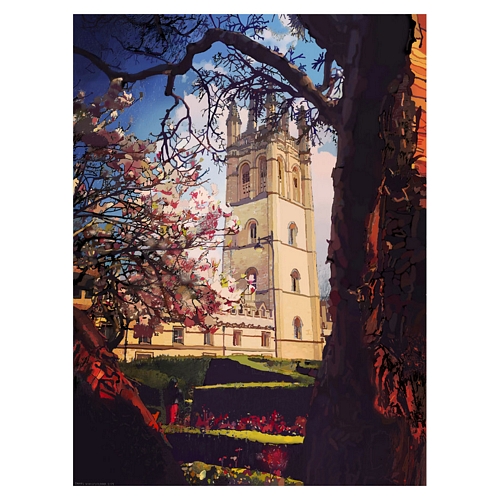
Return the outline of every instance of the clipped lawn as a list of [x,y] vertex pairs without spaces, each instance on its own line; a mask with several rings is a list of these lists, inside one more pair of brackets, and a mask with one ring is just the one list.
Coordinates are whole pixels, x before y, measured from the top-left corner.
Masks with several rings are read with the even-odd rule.
[[175,433],[198,434],[217,436],[226,436],[236,439],[245,440],[262,444],[285,445],[302,444],[304,440],[303,436],[288,436],[263,433],[258,431],[242,430],[241,431],[229,429],[205,430],[193,427],[188,427],[172,425],[165,425],[161,427],[167,435]]
[[256,387],[265,388],[286,388],[291,389],[299,387],[307,387],[311,384],[308,383],[290,382],[236,382],[232,383],[198,386],[194,389],[200,390],[217,389],[244,388],[252,388]]
[[298,367],[305,368],[318,369],[320,365],[321,361],[296,360],[277,358],[269,358],[244,355],[234,355],[227,358],[259,371],[278,373],[284,375],[290,376],[297,382],[309,385],[315,382],[313,378],[304,374],[298,373],[297,369]]

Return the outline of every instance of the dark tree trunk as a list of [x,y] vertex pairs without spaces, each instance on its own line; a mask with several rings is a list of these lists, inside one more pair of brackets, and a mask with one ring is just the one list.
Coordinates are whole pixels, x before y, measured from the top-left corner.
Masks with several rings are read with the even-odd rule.
[[171,448],[155,419],[143,404],[136,390],[119,369],[116,356],[107,349],[106,340],[82,311],[74,308],[74,427],[73,431],[74,469],[74,484],[135,485],[186,485],[181,468],[172,457]]
[[[332,231],[328,254],[331,261],[331,306],[334,328],[325,348],[307,425],[305,446],[308,459],[307,484],[354,485],[425,484],[425,455],[422,412],[425,377],[424,365],[410,368],[409,356],[418,352],[423,358],[425,347],[425,269],[416,254],[425,248],[425,229],[421,203],[422,183],[418,171],[413,167],[416,139],[414,127],[416,114],[411,97],[412,76],[409,57],[415,25],[410,16],[349,16],[349,38],[345,40],[344,51],[339,57],[346,79],[341,107],[342,117],[338,132],[338,159],[333,174],[335,196],[332,213]],[[305,16],[304,23],[320,45],[336,54],[324,26],[318,26],[315,16]],[[342,19],[328,18],[323,24],[342,24]]]

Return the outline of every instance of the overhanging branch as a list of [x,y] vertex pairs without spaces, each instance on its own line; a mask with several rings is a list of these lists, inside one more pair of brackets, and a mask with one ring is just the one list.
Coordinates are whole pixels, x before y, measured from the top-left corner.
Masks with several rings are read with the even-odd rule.
[[152,76],[163,74],[169,76],[165,94],[170,95],[173,90],[175,76],[185,74],[191,69],[195,55],[205,52],[216,42],[222,42],[227,46],[232,47],[244,54],[261,63],[275,68],[301,96],[317,108],[323,119],[337,129],[340,114],[335,102],[325,97],[308,76],[291,63],[282,55],[273,51],[243,34],[215,28],[207,31],[202,39],[197,42],[189,44],[186,49],[186,54],[182,60],[176,64],[167,63],[158,65],[136,73],[130,73],[114,70],[96,55],[78,47],[74,47],[74,52],[87,58],[107,75],[111,79],[122,77],[124,83],[142,80]]

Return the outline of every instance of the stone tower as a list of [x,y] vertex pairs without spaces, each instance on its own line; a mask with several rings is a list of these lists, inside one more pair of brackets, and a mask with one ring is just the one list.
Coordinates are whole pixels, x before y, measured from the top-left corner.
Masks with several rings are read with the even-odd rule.
[[[231,104],[227,121],[227,173],[226,200],[240,220],[242,229],[238,235],[226,237],[223,254],[223,271],[239,278],[246,274],[251,284],[245,295],[245,308],[255,308],[257,316],[263,304],[275,314],[275,356],[286,358],[321,359],[322,343],[320,335],[320,303],[317,274],[311,170],[308,139],[304,135],[299,142],[289,134],[289,118],[286,114],[273,129],[267,121],[276,104],[272,96],[266,100],[266,122],[259,126],[254,101],[250,102],[248,126],[245,132],[240,131],[241,122],[236,105]],[[304,130],[305,122],[302,118],[298,124],[299,130]]]

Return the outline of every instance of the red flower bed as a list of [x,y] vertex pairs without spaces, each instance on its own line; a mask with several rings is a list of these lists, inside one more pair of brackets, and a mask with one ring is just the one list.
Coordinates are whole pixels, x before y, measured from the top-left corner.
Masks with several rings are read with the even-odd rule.
[[253,430],[265,433],[279,435],[305,435],[306,417],[297,416],[294,425],[288,426],[283,417],[275,410],[270,416],[263,416],[249,415],[240,419],[230,420],[227,414],[216,417],[211,412],[204,409],[202,415],[197,414],[191,419],[191,423],[194,427],[213,430],[223,429],[242,430]]

